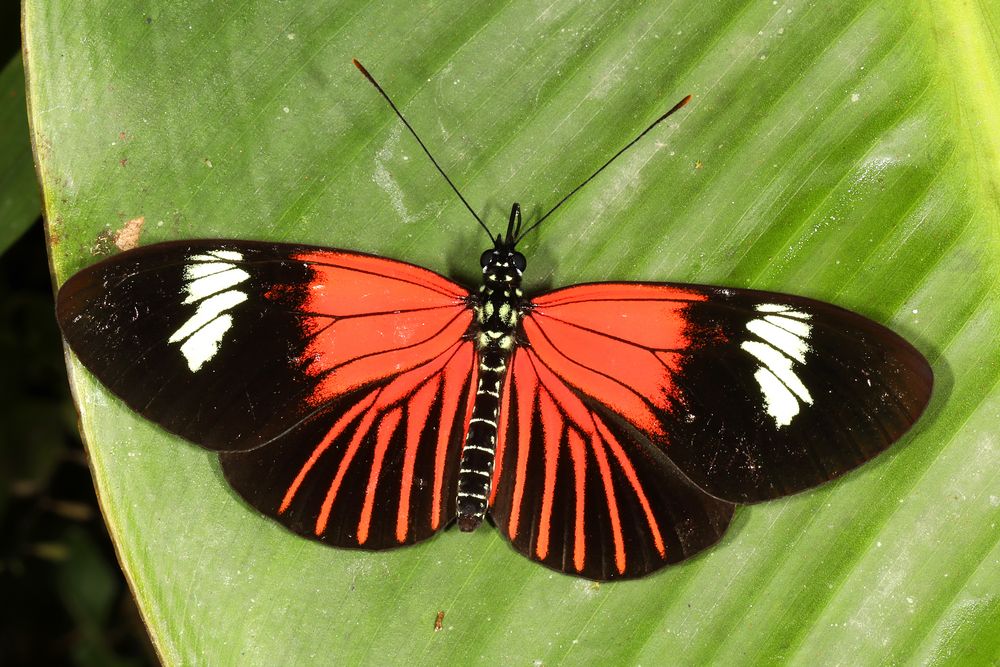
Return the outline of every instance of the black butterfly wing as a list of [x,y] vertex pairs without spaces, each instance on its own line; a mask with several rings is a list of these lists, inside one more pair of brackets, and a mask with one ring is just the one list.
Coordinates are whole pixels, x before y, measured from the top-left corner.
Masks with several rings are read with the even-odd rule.
[[828,481],[872,458],[902,436],[920,416],[930,397],[933,379],[929,364],[913,346],[887,328],[845,309],[807,298],[766,292],[687,285],[624,283],[571,286],[536,298],[523,323],[523,335],[539,359],[572,387],[616,413],[645,435],[650,445],[665,453],[695,484],[715,496],[732,502],[749,503],[787,495]]
[[475,370],[472,347],[464,338],[472,319],[465,289],[423,268],[363,254],[301,246],[240,241],[206,240],[158,244],[123,253],[78,272],[58,292],[57,317],[71,349],[98,379],[141,415],[205,448],[221,451],[226,478],[252,505],[297,531],[342,546],[381,548],[416,541],[449,522],[454,513],[455,478],[466,424],[456,416],[471,401]]

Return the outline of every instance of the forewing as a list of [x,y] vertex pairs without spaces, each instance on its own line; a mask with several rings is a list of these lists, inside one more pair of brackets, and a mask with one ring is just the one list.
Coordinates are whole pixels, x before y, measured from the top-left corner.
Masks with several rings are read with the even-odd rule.
[[535,298],[523,321],[523,335],[536,355],[569,385],[606,406],[646,436],[696,484],[717,497],[744,504],[787,495],[835,478],[883,451],[913,425],[929,401],[933,375],[925,358],[901,337],[873,321],[833,305],[802,297],[764,292],[688,285],[608,283],[569,287]]
[[465,289],[432,272],[402,262],[356,253],[303,246],[222,240],[201,240],[152,245],[117,255],[73,275],[58,292],[57,317],[71,349],[97,378],[141,415],[204,447],[216,450],[238,451],[256,448],[293,429],[334,417],[331,406],[346,410],[345,396],[362,396],[365,386],[383,385],[394,377],[440,356],[459,341],[472,322]]
[[515,548],[531,558],[557,570],[598,580],[637,577],[689,557],[718,541],[730,521],[734,506],[710,496],[686,478],[668,457],[621,417],[601,405],[585,400],[562,380],[530,349],[516,350],[502,393],[490,515]]

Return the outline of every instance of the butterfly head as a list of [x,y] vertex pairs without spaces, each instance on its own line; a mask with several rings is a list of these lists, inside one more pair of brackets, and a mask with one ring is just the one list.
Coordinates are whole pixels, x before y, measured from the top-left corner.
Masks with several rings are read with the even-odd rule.
[[521,216],[519,204],[514,203],[512,207],[507,230],[505,235],[496,234],[493,247],[483,252],[480,259],[486,285],[500,286],[507,285],[514,287],[520,286],[522,274],[526,267],[526,257],[515,249],[521,226]]
[[520,285],[522,274],[526,267],[526,258],[512,246],[504,245],[498,235],[497,244],[493,247],[483,252],[480,258],[485,284],[497,286],[508,285],[515,287]]

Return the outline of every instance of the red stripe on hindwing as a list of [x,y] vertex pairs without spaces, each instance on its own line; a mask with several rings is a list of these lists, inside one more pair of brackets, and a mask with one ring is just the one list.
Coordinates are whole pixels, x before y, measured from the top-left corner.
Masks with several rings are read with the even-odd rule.
[[583,569],[586,556],[585,529],[586,463],[586,453],[584,449],[584,444],[576,429],[567,431],[567,442],[573,466],[575,490],[574,507],[574,545],[573,552],[575,569],[579,572]]
[[548,392],[539,392],[537,403],[541,418],[542,430],[544,434],[543,442],[544,454],[544,467],[543,490],[541,504],[541,514],[536,541],[536,554],[541,559],[545,559],[548,553],[548,547],[557,468],[560,454],[559,449],[564,424],[560,415]]
[[375,501],[378,484],[386,451],[400,421],[402,415],[400,409],[396,408],[390,411],[383,419],[378,428],[373,462],[371,467],[362,510],[358,526],[357,539],[358,543],[362,545],[367,541],[373,506]]
[[406,538],[410,519],[410,497],[412,490],[413,476],[421,432],[426,426],[427,418],[430,412],[432,402],[440,384],[439,376],[435,376],[415,393],[410,402],[410,409],[407,415],[407,429],[399,507],[397,514],[396,537],[399,542],[404,542]]
[[330,445],[358,415],[372,405],[378,391],[372,391],[337,420],[324,438],[314,450],[300,470],[293,482],[288,488],[277,513],[281,514],[287,510],[306,476],[318,460]]
[[622,530],[622,523],[609,463],[605,449],[606,444],[596,429],[594,416],[576,395],[572,393],[560,379],[540,362],[535,355],[530,353],[533,367],[537,374],[542,385],[558,398],[561,407],[571,418],[573,423],[590,436],[590,445],[598,464],[604,486],[605,496],[612,525],[612,533],[615,549],[615,562],[619,572],[624,572],[626,565],[626,555]]
[[[651,509],[650,503],[631,462],[618,441],[608,430],[606,425],[598,418],[596,425],[604,440],[609,446],[614,456],[627,478],[644,511],[647,525],[653,537],[656,548],[661,556],[666,556],[665,548],[661,533]],[[619,568],[623,571],[624,567]]]
[[511,365],[512,382],[517,381],[517,429],[516,467],[514,473],[513,498],[508,526],[508,532],[512,539],[518,536],[523,498],[527,476],[526,472],[528,457],[531,449],[532,429],[534,418],[534,403],[537,390],[537,376],[524,355],[517,352]]
[[616,568],[619,573],[625,572],[626,556],[622,531],[622,525],[609,462],[603,444],[596,434],[591,437],[592,450],[597,461],[605,493],[605,497],[611,522]]
[[[468,378],[469,390],[466,398],[467,406],[461,438],[463,444],[467,434],[469,419],[474,399],[478,372],[471,343],[465,343],[460,348],[444,372],[444,386],[442,394],[442,406],[461,406],[461,391],[463,382]],[[436,530],[442,523],[440,512],[443,502],[443,483],[447,458],[448,435],[453,428],[455,411],[446,407],[442,414],[442,423],[439,429],[435,452],[433,491],[433,511],[431,519],[431,527]]]
[[321,507],[321,510],[316,522],[315,531],[316,536],[322,535],[325,531],[331,510],[347,470],[354,458],[362,441],[374,422],[379,413],[373,409],[365,414],[354,435],[349,443],[346,451],[337,469],[336,475],[330,485]]
[[[339,419],[298,473],[282,504],[282,512],[291,504],[297,491],[332,441],[336,438],[363,413],[340,459],[326,493],[315,523],[315,534],[320,537],[325,531],[343,483],[363,445],[372,447],[372,458],[366,479],[364,498],[357,524],[357,544],[364,545],[368,538],[374,510],[381,493],[387,498],[398,496],[393,532],[396,540],[402,544],[409,537],[411,528],[414,470],[419,456],[433,456],[432,500],[427,523],[436,530],[442,522],[441,509],[444,504],[444,486],[449,457],[456,457],[458,441],[452,437],[455,413],[447,408],[448,402],[461,403],[463,389],[470,396],[474,394],[471,382],[474,378],[472,343],[459,341],[430,361],[399,375],[370,394]],[[384,463],[391,447],[403,447],[398,488],[382,491],[380,484]],[[422,455],[420,441],[426,431],[428,418],[439,392],[443,401],[438,408],[441,421],[433,441],[433,450]],[[400,426],[405,411],[406,428]],[[401,440],[396,433],[400,430],[405,434]],[[457,467],[453,459],[450,466]]]

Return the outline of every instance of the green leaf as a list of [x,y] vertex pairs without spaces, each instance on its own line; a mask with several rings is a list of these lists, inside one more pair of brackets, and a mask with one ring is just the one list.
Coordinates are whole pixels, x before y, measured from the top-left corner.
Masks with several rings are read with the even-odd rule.
[[24,71],[20,55],[11,59],[0,73],[0,252],[6,251],[39,216],[41,211],[40,197],[32,159],[25,102]]
[[[71,374],[105,517],[157,648],[166,663],[257,664],[359,663],[603,664],[720,663],[987,664],[1000,658],[998,379],[1000,172],[1000,15],[987,2],[763,2],[529,3],[272,3],[161,3],[124,9],[110,2],[56,3],[27,0],[25,23],[33,130],[58,281],[141,233],[141,242],[215,236],[298,241],[367,251],[420,263],[473,284],[484,237],[373,89],[349,65],[356,56],[382,81],[471,202],[499,229],[512,199],[536,217],[675,101],[692,92],[695,100],[572,200],[527,243],[529,288],[603,279],[684,280],[789,291],[836,302],[887,324],[914,341],[933,363],[938,382],[930,408],[911,434],[872,465],[813,492],[741,510],[722,544],[694,560],[639,581],[600,585],[549,572],[514,553],[493,529],[465,535],[452,530],[408,550],[375,554],[334,550],[293,536],[244,505],[225,484],[214,456],[166,434],[123,407],[73,361]],[[432,628],[438,610],[447,612],[440,633]]]

